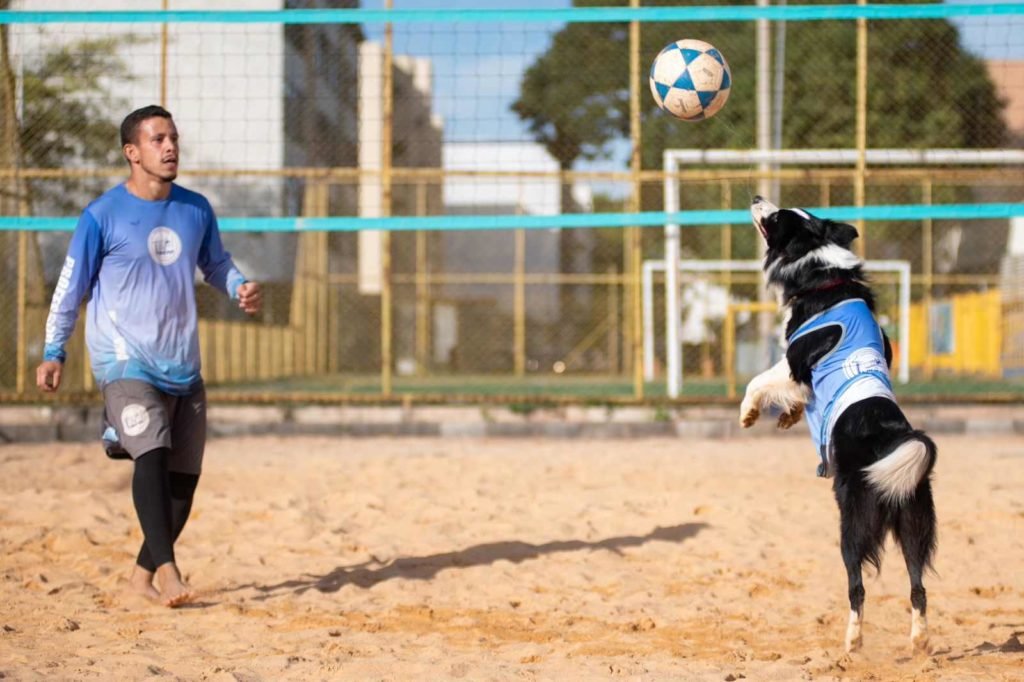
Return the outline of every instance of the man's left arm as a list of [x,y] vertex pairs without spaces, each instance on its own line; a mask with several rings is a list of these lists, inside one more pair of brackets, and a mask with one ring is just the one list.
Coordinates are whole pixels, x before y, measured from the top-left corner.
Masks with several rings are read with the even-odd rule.
[[204,276],[206,282],[219,289],[238,302],[240,309],[247,313],[252,314],[259,312],[262,302],[262,292],[259,283],[248,281],[235,265],[229,253],[224,249],[215,215],[211,208],[208,222],[198,258],[198,265]]

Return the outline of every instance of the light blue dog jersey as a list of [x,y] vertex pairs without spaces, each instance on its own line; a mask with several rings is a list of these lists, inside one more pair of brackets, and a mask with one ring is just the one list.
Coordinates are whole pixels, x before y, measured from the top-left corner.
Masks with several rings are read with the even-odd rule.
[[834,475],[834,460],[832,450],[832,431],[840,415],[852,404],[871,397],[883,397],[895,401],[885,356],[884,342],[882,332],[865,301],[861,299],[848,299],[805,321],[788,340],[790,344],[809,333],[833,326],[842,330],[838,344],[812,368],[812,397],[806,408],[806,416],[811,435],[821,459],[817,474],[830,477]]

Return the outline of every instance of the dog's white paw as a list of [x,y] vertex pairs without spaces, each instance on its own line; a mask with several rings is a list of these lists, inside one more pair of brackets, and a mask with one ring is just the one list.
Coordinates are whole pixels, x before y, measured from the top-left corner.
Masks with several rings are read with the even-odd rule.
[[930,648],[928,630],[926,617],[914,609],[912,615],[911,648],[913,654],[930,653]]
[[848,654],[853,653],[861,649],[863,642],[861,628],[861,615],[855,611],[851,611],[845,638],[845,649]]
[[755,424],[760,415],[759,408],[751,406],[744,409],[741,406],[741,412],[740,423],[743,428],[749,428]]
[[804,407],[802,404],[796,406],[789,412],[785,412],[780,415],[778,419],[777,426],[780,430],[787,430],[801,421],[804,413]]

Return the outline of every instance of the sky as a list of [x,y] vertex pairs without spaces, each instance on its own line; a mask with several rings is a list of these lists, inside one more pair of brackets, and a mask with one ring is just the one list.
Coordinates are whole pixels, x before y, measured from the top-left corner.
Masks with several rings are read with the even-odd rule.
[[[530,139],[524,125],[509,108],[516,98],[522,73],[549,46],[551,35],[564,25],[556,23],[491,24],[485,23],[466,24],[398,24],[395,28],[395,51],[432,58],[434,68],[435,107],[445,122],[446,140],[457,141],[524,140]],[[967,50],[985,59],[1024,59],[1024,15],[955,19]],[[571,0],[393,0],[394,9],[479,9],[483,8],[522,9],[560,9],[572,6]],[[361,6],[368,9],[383,9],[384,0],[362,0]],[[1002,0],[946,0],[954,4],[986,4]],[[370,39],[380,39],[382,26],[367,26]]]

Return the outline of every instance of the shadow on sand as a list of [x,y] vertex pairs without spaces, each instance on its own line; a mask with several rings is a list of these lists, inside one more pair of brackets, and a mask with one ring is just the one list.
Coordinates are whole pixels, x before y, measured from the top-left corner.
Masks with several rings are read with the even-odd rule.
[[409,580],[430,580],[441,570],[486,565],[501,561],[517,563],[551,554],[587,550],[604,550],[620,553],[623,548],[636,547],[652,541],[682,543],[708,527],[706,523],[689,523],[668,527],[658,527],[644,535],[617,536],[591,542],[579,540],[554,541],[541,544],[534,544],[518,541],[505,541],[481,544],[450,552],[417,557],[401,557],[389,562],[371,561],[349,566],[340,566],[323,575],[307,574],[298,578],[271,585],[246,584],[233,588],[230,592],[253,588],[262,595],[255,599],[266,599],[287,592],[301,594],[311,589],[326,593],[335,592],[347,585],[369,588],[384,581],[399,578]]

